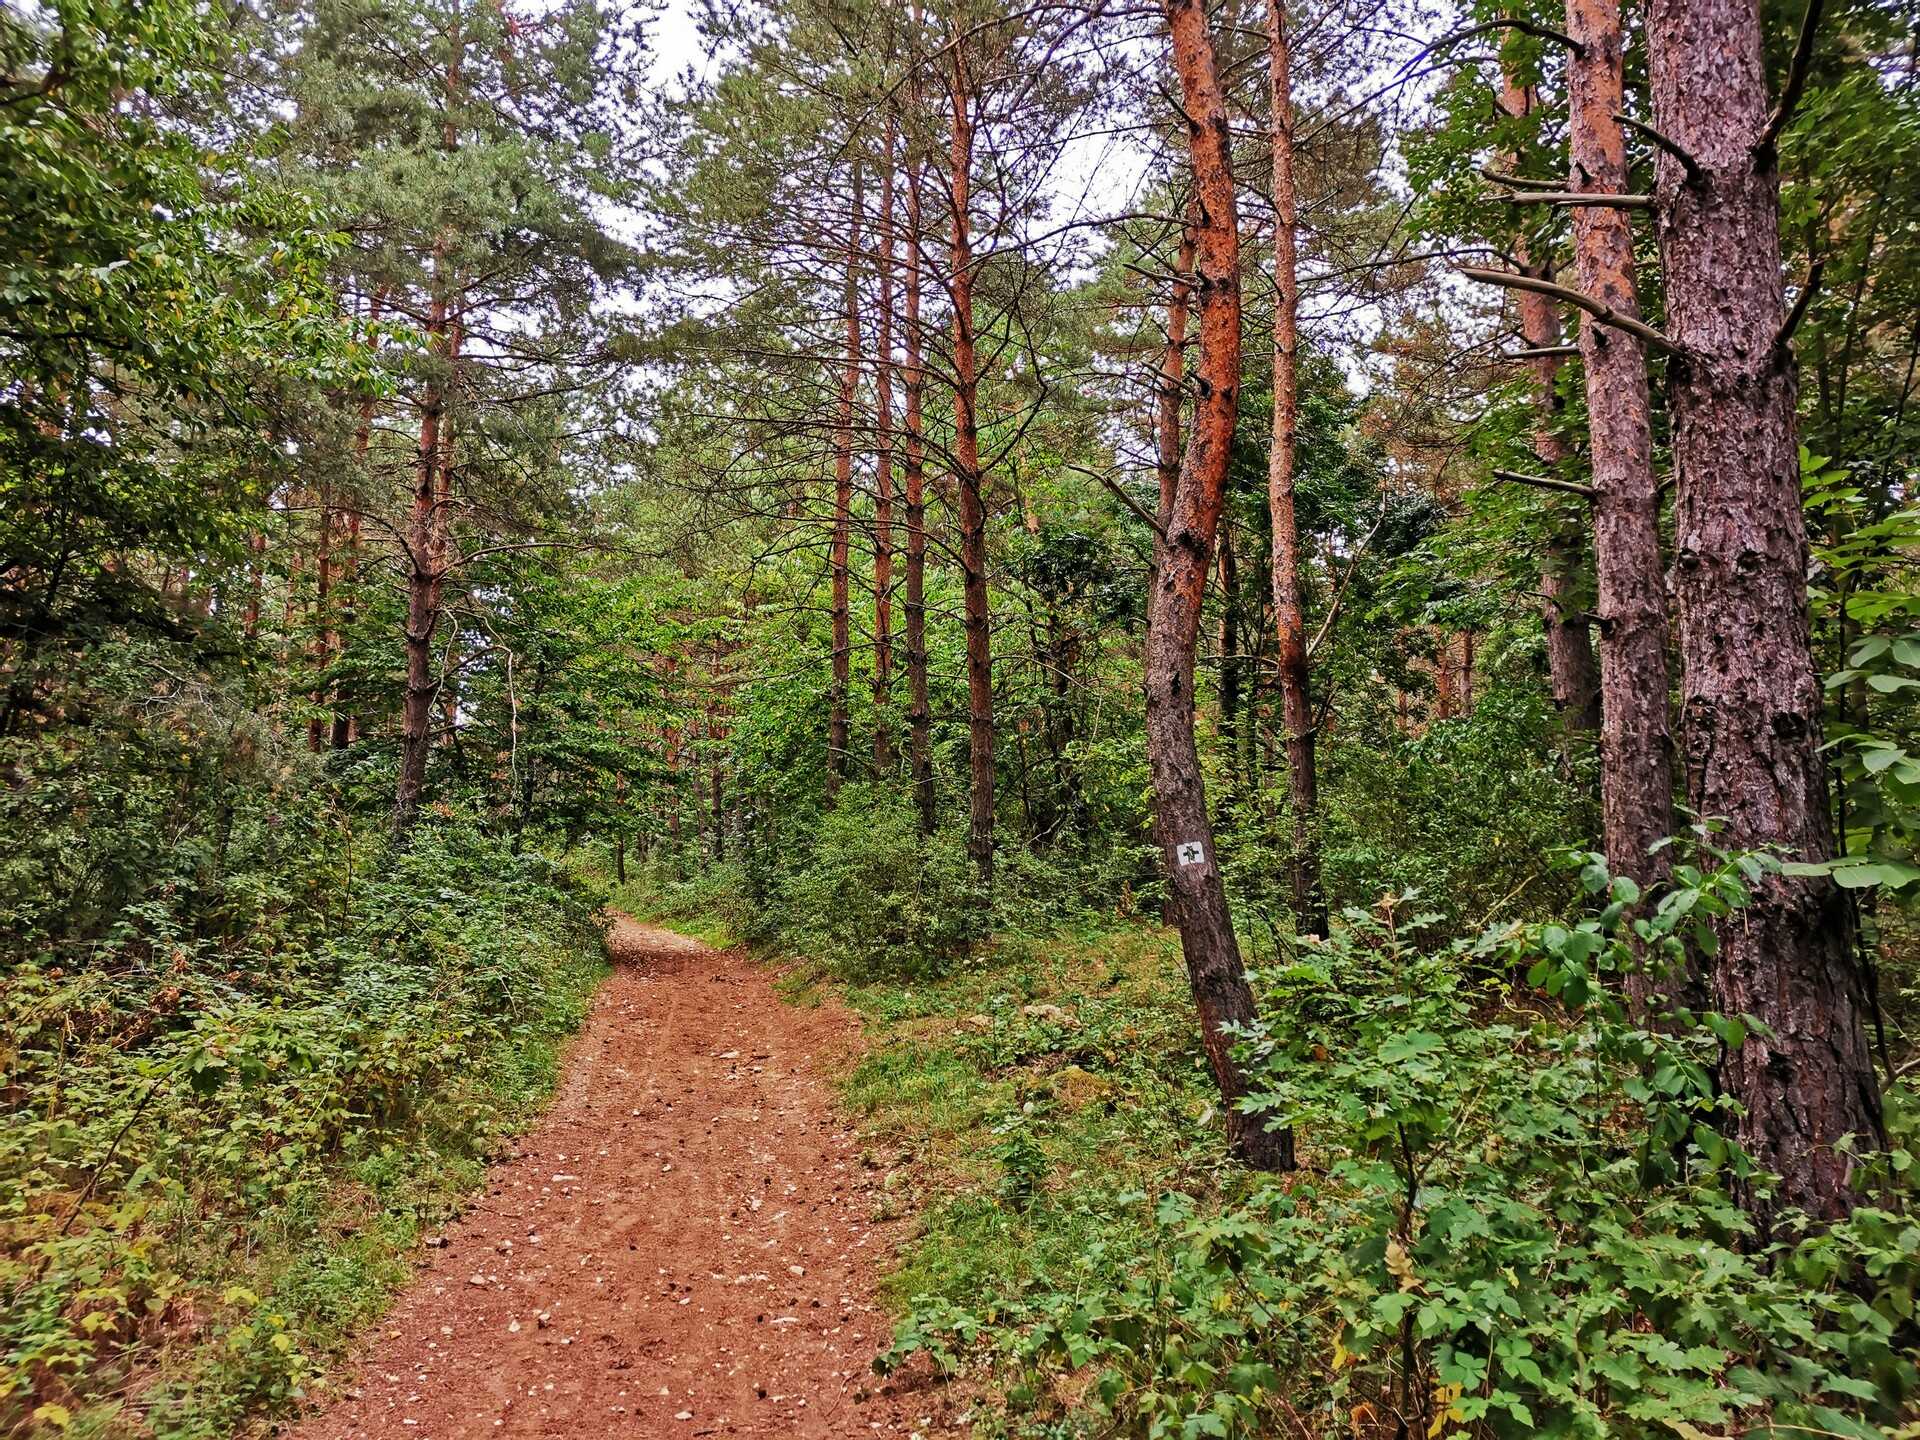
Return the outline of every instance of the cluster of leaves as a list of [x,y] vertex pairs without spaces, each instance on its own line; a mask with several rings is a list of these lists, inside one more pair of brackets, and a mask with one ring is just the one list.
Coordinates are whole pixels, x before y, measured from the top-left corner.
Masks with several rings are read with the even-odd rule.
[[1702,919],[1740,904],[1763,863],[1750,857],[1677,870],[1675,886],[1651,907],[1593,857],[1581,857],[1595,912],[1574,924],[1516,924],[1434,949],[1409,941],[1434,921],[1387,903],[1263,973],[1265,1008],[1244,1042],[1259,1085],[1246,1104],[1302,1136],[1305,1173],[1226,1203],[1201,1203],[1179,1192],[1114,1194],[1122,1256],[1090,1249],[1074,1273],[984,1300],[941,1294],[917,1303],[886,1362],[922,1349],[953,1365],[986,1336],[1018,1378],[1014,1394],[1045,1416],[1076,1395],[1091,1430],[1161,1436],[1256,1435],[1290,1424],[1314,1430],[1473,1436],[1714,1434],[1756,1424],[1878,1437],[1920,1390],[1913,1311],[1920,1274],[1920,1229],[1910,1221],[1913,1114],[1902,1091],[1891,1096],[1897,1147],[1861,1170],[1868,1197],[1847,1223],[1816,1231],[1785,1220],[1761,1238],[1729,1190],[1767,1182],[1720,1132],[1726,1104],[1710,1075],[1722,1047],[1741,1044],[1752,1021],[1660,1005],[1660,1024],[1643,1024],[1620,996],[1630,975],[1677,981]]
[[[393,1142],[422,1146],[430,1129],[455,1147],[482,1152],[519,1101],[512,1085],[481,1094],[465,1078],[485,1058],[497,1075],[549,1035],[572,1025],[599,952],[588,898],[543,859],[457,823],[422,830],[403,851],[358,833],[305,750],[283,744],[253,716],[245,686],[142,643],[95,647],[86,731],[58,726],[5,741],[7,767],[24,782],[4,798],[4,824],[25,841],[0,868],[0,908],[8,933],[0,995],[0,1089],[7,1107],[0,1162],[0,1419],[61,1427],[113,1393],[131,1371],[159,1366],[146,1421],[164,1434],[220,1433],[248,1411],[290,1403],[314,1373],[300,1319],[234,1260],[264,1234],[313,1240],[319,1218],[355,1163]],[[169,1369],[181,1341],[200,1347],[199,1360]]]

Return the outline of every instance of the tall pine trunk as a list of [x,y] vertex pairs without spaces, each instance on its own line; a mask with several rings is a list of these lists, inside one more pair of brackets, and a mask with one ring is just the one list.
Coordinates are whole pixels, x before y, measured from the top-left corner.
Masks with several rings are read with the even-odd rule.
[[[1672,752],[1669,723],[1668,616],[1662,559],[1646,357],[1640,339],[1583,314],[1579,334],[1588,403],[1599,616],[1602,629],[1602,797],[1604,848],[1611,868],[1651,888],[1664,882],[1670,870],[1667,852],[1650,848],[1674,830]],[[1571,191],[1622,195],[1630,189],[1624,134],[1615,116],[1624,110],[1624,33],[1618,0],[1567,0],[1568,31],[1579,47],[1569,60]],[[1610,206],[1579,206],[1571,212],[1579,288],[1626,316],[1638,317],[1631,213]]]
[[[1557,522],[1546,538],[1540,568],[1543,629],[1553,701],[1568,732],[1597,731],[1601,723],[1600,671],[1593,647],[1591,627],[1576,602],[1587,515],[1583,512],[1577,521]],[[1557,382],[1563,363],[1557,354],[1537,353],[1526,362],[1535,385],[1537,413],[1531,448],[1549,475],[1570,456],[1570,447],[1556,425],[1561,411]],[[1524,289],[1517,293],[1521,335],[1526,348],[1538,352],[1552,351],[1562,344],[1562,331],[1552,298]],[[1507,113],[1522,118],[1533,110],[1538,100],[1533,88],[1508,77],[1503,84],[1501,102]],[[1535,261],[1523,236],[1513,246],[1515,269],[1522,274],[1552,281],[1554,270],[1550,260]]]
[[[428,347],[444,362],[429,378],[423,400],[413,496],[406,539],[408,604],[404,632],[406,682],[402,708],[401,752],[393,821],[394,833],[403,840],[415,824],[426,777],[432,734],[432,707],[437,687],[433,663],[433,641],[440,616],[447,559],[450,494],[445,412],[463,331],[449,298],[456,290],[447,272],[450,237],[443,225],[432,250],[428,271],[432,293],[427,331]],[[449,155],[458,149],[456,106],[464,86],[465,41],[456,9],[449,38],[450,52],[445,74],[446,105],[440,148]]]
[[1212,835],[1196,744],[1194,681],[1201,615],[1220,517],[1238,403],[1241,342],[1238,221],[1230,155],[1230,128],[1202,0],[1163,0],[1186,114],[1197,211],[1194,291],[1198,304],[1199,354],[1193,373],[1194,415],[1164,540],[1160,540],[1150,603],[1146,665],[1148,757],[1156,801],[1157,828],[1168,868],[1170,911],[1179,931],[1210,1067],[1226,1106],[1229,1143],[1238,1157],[1264,1169],[1292,1165],[1291,1137],[1238,1108],[1249,1085],[1233,1054],[1229,1028],[1253,1020],[1253,998],[1237,946]]
[[1326,933],[1326,905],[1320,890],[1316,832],[1317,778],[1295,489],[1298,412],[1298,298],[1291,58],[1284,0],[1269,0],[1269,42],[1273,199],[1276,212],[1274,270],[1276,291],[1273,345],[1273,403],[1268,488],[1272,536],[1272,581],[1292,828],[1289,879],[1296,925],[1302,932]]
[[894,745],[891,694],[894,660],[892,613],[893,563],[893,416],[892,409],[895,231],[893,211],[895,197],[894,126],[890,115],[883,136],[884,164],[879,213],[877,311],[875,321],[875,400],[876,446],[874,520],[874,669],[871,688],[874,713],[873,763],[876,777],[884,777],[893,767]]
[[954,411],[953,465],[958,493],[969,720],[969,857],[982,884],[991,884],[993,868],[995,766],[989,601],[986,571],[986,516],[978,438],[976,352],[970,186],[974,152],[974,118],[962,40],[954,37],[951,71],[952,131],[950,165],[950,261],[953,320]]
[[[1166,339],[1156,383],[1155,445],[1158,494],[1156,521],[1162,535],[1170,522],[1174,502],[1179,486],[1183,445],[1182,417],[1185,354],[1189,322],[1196,241],[1190,206],[1189,222],[1182,228],[1166,322]],[[1153,564],[1158,567],[1158,549],[1156,545]]]
[[[1661,152],[1657,194],[1668,333],[1680,349],[1668,366],[1673,453],[1678,480],[1674,578],[1678,603],[1687,791],[1695,812],[1727,822],[1719,843],[1732,847],[1776,846],[1798,861],[1823,861],[1835,853],[1820,746],[1820,689],[1811,654],[1806,576],[1808,556],[1798,474],[1795,369],[1781,338],[1786,314],[1779,235],[1779,178],[1768,130],[1759,0],[1650,0],[1646,21],[1655,125],[1699,167],[1693,178],[1677,156]],[[1826,1218],[1846,1214],[1852,1200],[1848,1162],[1833,1146],[1847,1133],[1870,1145],[1884,1140],[1879,1091],[1865,1035],[1871,984],[1856,953],[1850,909],[1831,879],[1780,876],[1757,886],[1752,901],[1721,923],[1710,983],[1718,1010],[1756,1015],[1774,1033],[1752,1036],[1723,1061],[1722,1082],[1744,1108],[1737,1137],[1761,1165],[1782,1175],[1778,1200]]]
[[904,629],[909,697],[909,766],[921,832],[931,836],[935,827],[935,801],[931,757],[931,726],[926,633],[925,580],[927,544],[924,463],[925,452],[923,406],[926,380],[921,323],[922,245],[922,173],[918,156],[912,152],[910,140],[906,178],[906,224],[908,239],[903,287],[904,396],[903,401],[903,495],[906,527]]
[[[407,609],[404,632],[405,686],[402,709],[400,765],[394,813],[394,832],[404,837],[417,819],[431,745],[433,701],[438,687],[433,664],[434,640],[441,610],[444,575],[444,512],[441,470],[445,456],[441,436],[447,396],[447,376],[436,373],[424,393],[407,533]],[[434,299],[428,327],[429,342],[449,366],[452,359],[445,292]]]
[[850,546],[852,511],[854,410],[861,355],[858,274],[862,203],[860,169],[854,164],[852,198],[845,258],[844,291],[845,354],[839,383],[834,444],[835,468],[834,506],[830,556],[831,578],[831,676],[828,700],[828,765],[825,794],[831,804],[848,773],[850,734],[849,710],[851,679],[850,586]]

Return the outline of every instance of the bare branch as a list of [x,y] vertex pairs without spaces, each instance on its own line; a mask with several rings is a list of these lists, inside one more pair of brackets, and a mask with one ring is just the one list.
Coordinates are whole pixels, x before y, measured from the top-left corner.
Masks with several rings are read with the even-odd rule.
[[1450,34],[1433,43],[1407,63],[1403,70],[1408,69],[1426,55],[1483,34],[1505,29],[1518,31],[1538,38],[1552,40],[1564,46],[1576,56],[1584,54],[1584,48],[1567,34],[1530,20],[1519,18],[1501,18],[1481,23]]
[[1781,131],[1790,119],[1800,100],[1808,77],[1819,23],[1825,0],[1808,0],[1788,75],[1778,101],[1753,149],[1756,156],[1770,155]]
[[1655,207],[1653,196],[1642,194],[1614,194],[1602,192],[1517,192],[1504,197],[1508,204],[1545,204],[1567,207],[1599,207],[1649,210]]
[[1112,476],[1105,472],[1070,462],[1065,467],[1096,479],[1104,486],[1156,535],[1164,542],[1167,538],[1164,530],[1155,518],[1141,507]]
[[1775,365],[1784,364],[1789,354],[1790,342],[1806,315],[1820,287],[1827,257],[1821,256],[1811,262],[1806,279],[1792,308],[1784,320],[1774,340],[1772,349]]
[[1698,163],[1690,153],[1669,137],[1651,125],[1622,112],[1616,112],[1614,116],[1616,122],[1642,136],[1678,161],[1685,169],[1689,184],[1697,184],[1701,179],[1703,173]]
[[1576,482],[1545,476],[1499,469],[1495,469],[1491,472],[1494,478],[1509,483],[1578,495],[1591,502],[1597,496],[1594,487]]
[[1479,175],[1492,182],[1516,189],[1555,190],[1565,182],[1558,179],[1539,179],[1505,173],[1489,165],[1480,167]]
[[1577,356],[1580,352],[1576,344],[1561,344],[1546,346],[1525,348],[1503,353],[1499,358],[1506,361],[1521,362],[1542,359],[1553,359]]
[[1462,266],[1458,273],[1471,280],[1504,287],[1527,290],[1546,295],[1577,307],[1598,321],[1633,335],[1647,345],[1666,354],[1679,354],[1683,348],[1658,330],[1580,291],[1535,277],[1510,272]]

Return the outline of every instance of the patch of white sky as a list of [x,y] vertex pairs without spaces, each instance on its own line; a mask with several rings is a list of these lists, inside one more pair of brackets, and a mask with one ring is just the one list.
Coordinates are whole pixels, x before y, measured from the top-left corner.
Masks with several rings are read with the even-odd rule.
[[[1148,135],[1095,109],[1080,127],[1068,127],[1044,171],[1031,181],[1043,218],[1035,223],[1069,277],[1086,277],[1113,240],[1107,221],[1151,208],[1151,199],[1165,179],[1167,162]],[[1324,18],[1333,26],[1347,26],[1371,59],[1358,75],[1350,74],[1332,108],[1393,110],[1422,101],[1440,77],[1409,76],[1401,65],[1430,37],[1448,33],[1460,13],[1450,0],[1408,0],[1403,12],[1411,24],[1395,25],[1386,12],[1403,8],[1373,0],[1349,0]],[[1302,256],[1303,325],[1336,355],[1351,384],[1363,390],[1371,383],[1368,360],[1372,345],[1387,323],[1381,307],[1356,296],[1337,276],[1316,273],[1314,260]],[[644,85],[656,95],[683,93],[715,78],[727,59],[716,55],[699,21],[703,0],[657,0],[647,25]],[[1383,191],[1395,204],[1411,202],[1403,157],[1389,138],[1377,175]],[[628,212],[614,220],[618,232],[644,245],[648,224],[645,216]],[[1264,222],[1264,185],[1249,185],[1242,209],[1257,224]],[[1147,68],[1159,62],[1150,39],[1132,41],[1133,63]],[[642,298],[628,295],[615,302],[624,310],[644,311]]]

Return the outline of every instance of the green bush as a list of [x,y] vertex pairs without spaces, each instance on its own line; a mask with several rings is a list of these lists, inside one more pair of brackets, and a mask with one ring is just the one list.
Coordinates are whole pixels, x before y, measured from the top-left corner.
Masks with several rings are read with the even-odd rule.
[[74,1424],[141,1370],[152,1431],[177,1436],[225,1434],[247,1414],[286,1406],[316,1373],[310,1347],[334,1344],[372,1300],[276,1294],[264,1254],[295,1268],[319,1247],[338,1196],[364,1188],[355,1170],[385,1146],[408,1151],[420,1196],[481,1151],[549,1080],[551,1039],[577,1024],[600,963],[593,898],[543,858],[454,820],[422,827],[397,850],[335,802],[318,759],[252,719],[243,687],[189,676],[171,690],[153,685],[152,657],[132,646],[101,651],[105,674],[124,661],[128,694],[94,693],[88,735],[71,728],[11,738],[5,758],[21,782],[0,800],[0,821],[23,840],[0,866],[0,927],[8,934],[0,986],[0,1404],[0,1428]]
[[1907,1416],[1919,1385],[1913,1305],[1920,1282],[1920,1227],[1911,1222],[1914,1097],[1897,1089],[1890,1102],[1899,1146],[1862,1169],[1868,1199],[1847,1222],[1821,1231],[1787,1215],[1764,1240],[1728,1194],[1729,1183],[1767,1184],[1717,1127],[1728,1106],[1711,1081],[1721,1047],[1743,1041],[1746,1019],[1672,1011],[1655,1028],[1637,1024],[1617,997],[1623,974],[1644,964],[1671,967],[1698,938],[1698,921],[1740,905],[1759,860],[1678,868],[1676,888],[1638,919],[1632,882],[1610,879],[1595,857],[1580,857],[1596,913],[1573,924],[1514,925],[1439,948],[1413,943],[1435,920],[1391,905],[1346,914],[1344,927],[1261,974],[1263,1008],[1243,1050],[1258,1080],[1248,1106],[1298,1129],[1306,1168],[1288,1184],[1204,1204],[1176,1191],[1113,1195],[1114,1234],[1138,1237],[1124,1254],[1090,1248],[1076,1272],[973,1303],[949,1295],[918,1300],[887,1363],[919,1349],[953,1365],[984,1335],[1016,1376],[1009,1394],[1048,1415],[1077,1395],[1087,1430],[1154,1436],[1255,1436],[1282,1430],[1476,1436],[1707,1436],[1758,1430],[1870,1437]]
[[923,838],[910,801],[880,786],[850,785],[841,790],[836,806],[821,818],[813,846],[802,862],[780,880],[774,921],[781,943],[856,975],[895,973],[936,973],[982,933],[987,906],[974,888],[963,846],[948,832]]

